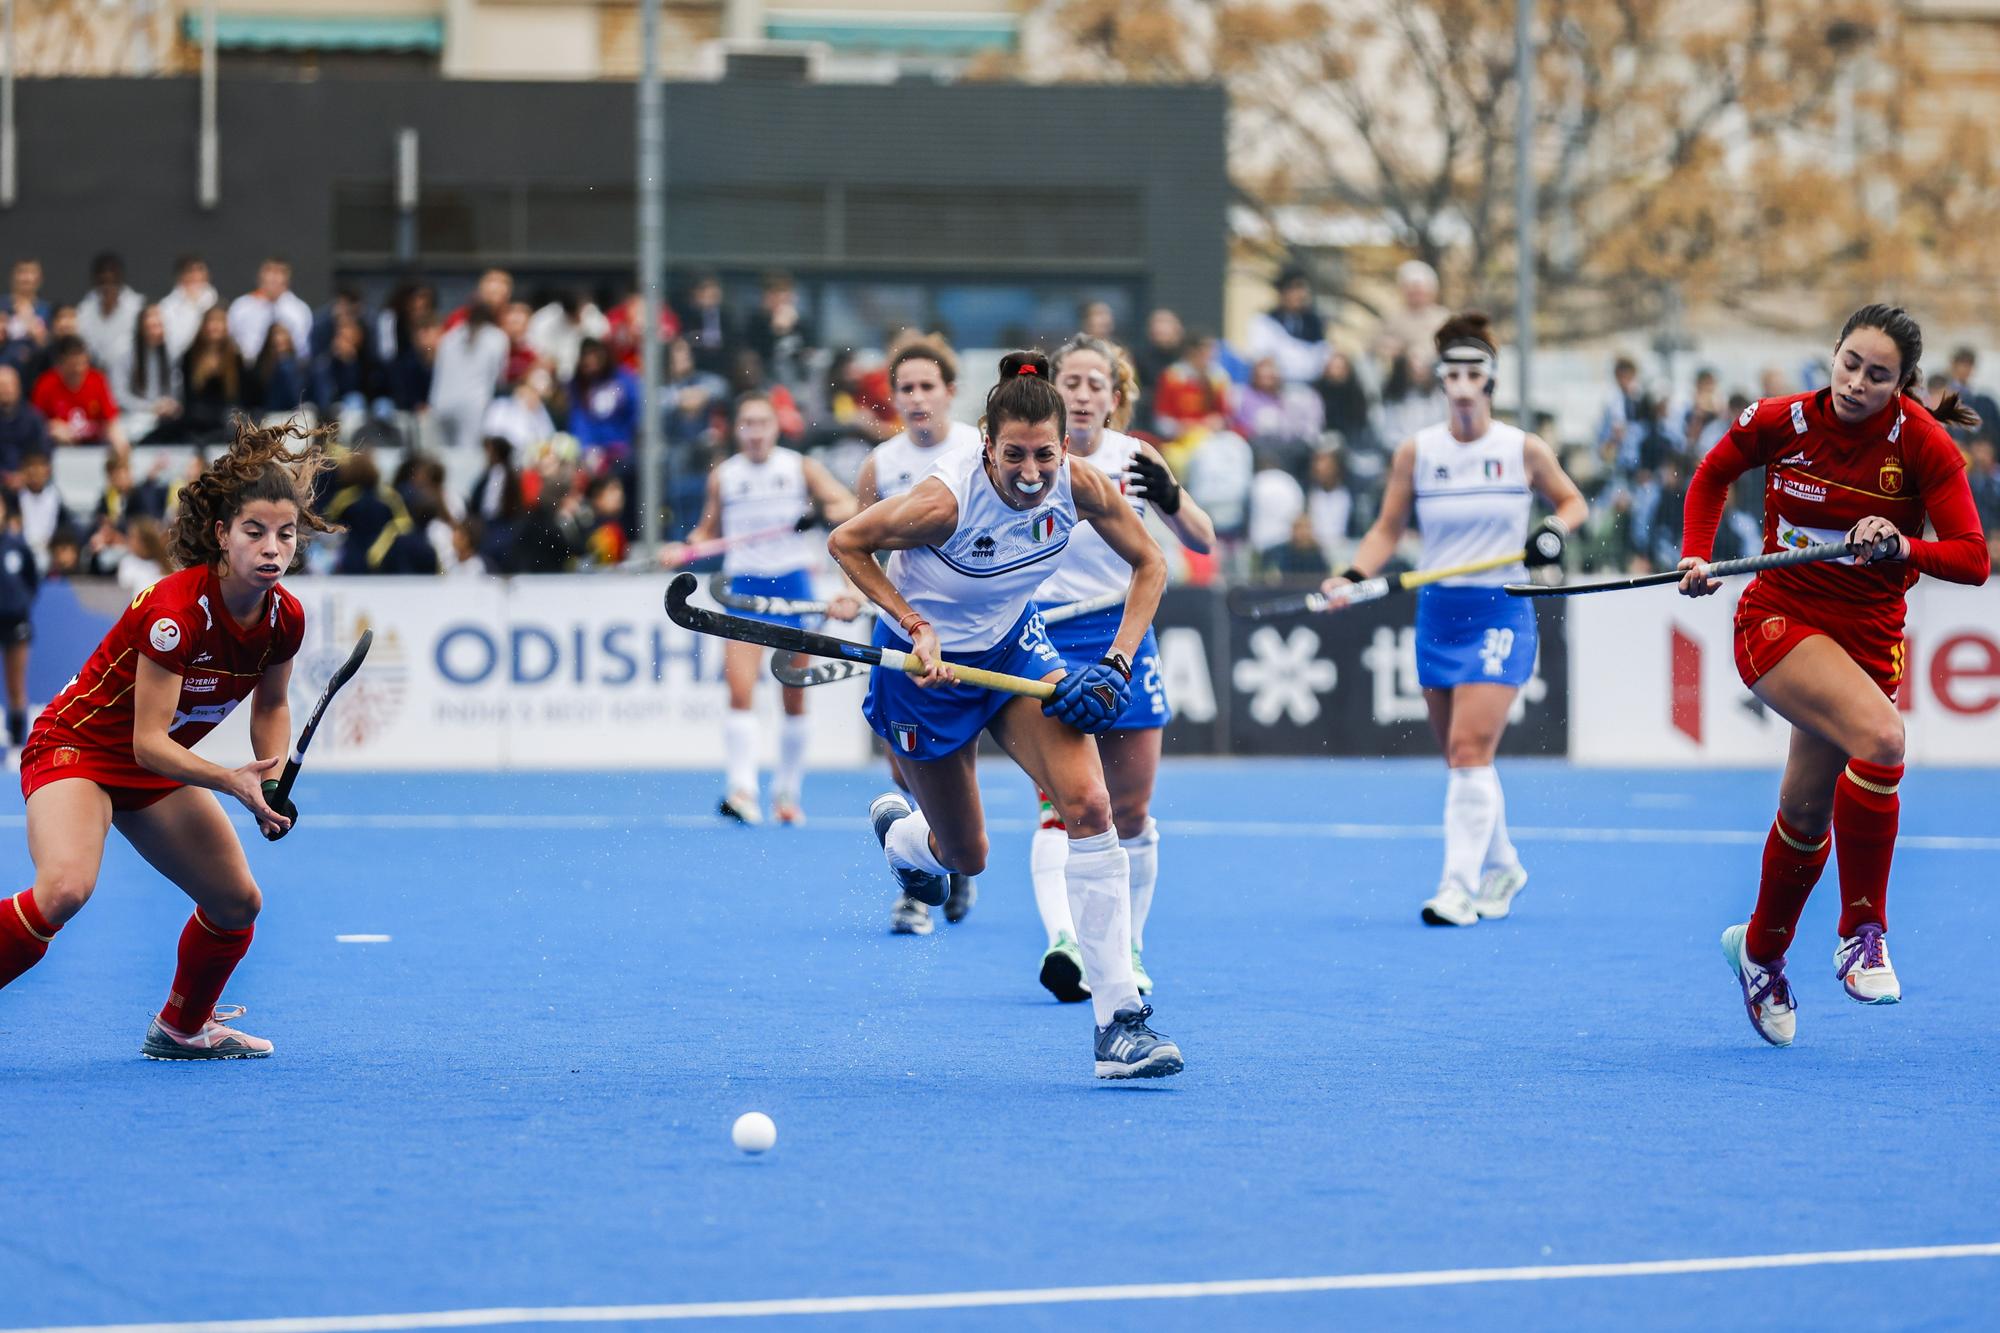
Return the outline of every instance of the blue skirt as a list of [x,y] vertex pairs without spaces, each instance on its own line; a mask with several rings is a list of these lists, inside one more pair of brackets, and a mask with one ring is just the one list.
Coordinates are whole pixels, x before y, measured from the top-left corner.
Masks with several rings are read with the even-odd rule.
[[[814,600],[815,592],[809,571],[798,570],[779,576],[730,575],[728,585],[731,595],[781,598],[786,600],[807,601]],[[757,613],[731,610],[731,614],[758,621],[788,626],[797,629],[815,628],[822,617]]]
[[[1149,626],[1132,662],[1131,692],[1127,708],[1110,730],[1156,729],[1166,727],[1172,718],[1160,667],[1158,645],[1153,629]],[[1045,625],[1048,636],[1070,670],[1080,670],[1098,662],[1109,650],[1125,611],[1121,604],[1082,616]]]
[[[895,754],[920,761],[944,758],[974,741],[995,715],[1016,696],[961,684],[923,688],[907,673],[879,668],[871,672],[863,712],[874,731],[888,742]],[[1032,603],[997,646],[980,653],[947,653],[955,663],[1039,680],[1064,664],[1050,641]],[[912,646],[876,616],[873,644],[908,652]]]
[[1531,678],[1537,651],[1537,630],[1531,604],[1525,599],[1509,597],[1501,587],[1432,585],[1420,589],[1415,622],[1418,680],[1423,688],[1450,688],[1462,684],[1486,683],[1520,687]]

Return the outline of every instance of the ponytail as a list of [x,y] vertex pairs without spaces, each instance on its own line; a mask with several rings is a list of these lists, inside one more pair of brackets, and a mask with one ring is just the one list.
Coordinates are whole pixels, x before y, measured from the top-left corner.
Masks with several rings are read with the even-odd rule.
[[1032,424],[1053,419],[1059,441],[1066,435],[1066,414],[1061,397],[1051,382],[1049,358],[1038,350],[1012,351],[1001,359],[998,381],[988,393],[980,426],[989,443],[995,439],[1002,424],[1010,420]]

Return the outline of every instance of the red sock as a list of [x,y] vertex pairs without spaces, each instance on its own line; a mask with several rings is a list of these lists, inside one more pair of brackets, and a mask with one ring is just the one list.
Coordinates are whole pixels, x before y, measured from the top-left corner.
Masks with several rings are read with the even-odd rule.
[[0,988],[4,988],[43,958],[58,928],[48,923],[36,905],[32,888],[0,903]]
[[255,926],[229,932],[213,926],[198,908],[186,924],[179,942],[178,965],[171,995],[159,1018],[180,1033],[191,1035],[198,1032],[208,1021],[233,970],[249,948]]
[[1769,963],[1785,956],[1809,895],[1823,871],[1828,856],[1830,839],[1824,834],[1814,841],[1790,827],[1780,814],[1775,818],[1765,846],[1757,904],[1750,919],[1745,950],[1754,962]]
[[1885,904],[1887,883],[1899,824],[1900,802],[1897,790],[1904,769],[1902,765],[1888,766],[1851,759],[1836,784],[1833,813],[1842,907],[1838,927],[1841,937],[1851,937],[1864,922],[1886,927]]

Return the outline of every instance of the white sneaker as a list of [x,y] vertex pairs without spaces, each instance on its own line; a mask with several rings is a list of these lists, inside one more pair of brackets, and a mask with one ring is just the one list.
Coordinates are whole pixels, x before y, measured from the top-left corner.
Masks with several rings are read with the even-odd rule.
[[1783,958],[1767,968],[1748,958],[1746,947],[1748,923],[1728,927],[1721,936],[1721,948],[1738,979],[1750,1021],[1760,1037],[1775,1046],[1785,1047],[1793,1043],[1796,1027],[1796,1006],[1783,971]]
[[1502,919],[1510,914],[1512,901],[1528,881],[1527,872],[1518,864],[1510,869],[1492,869],[1483,873],[1478,891],[1473,898],[1473,906],[1481,919]]
[[1435,926],[1470,926],[1478,923],[1480,916],[1471,896],[1455,883],[1441,886],[1437,894],[1422,905],[1421,914],[1425,924]]
[[1900,985],[1888,953],[1882,927],[1868,922],[1860,926],[1855,936],[1843,938],[1835,951],[1836,975],[1851,998],[1865,1004],[1892,1004],[1900,1001]]
[[720,801],[718,811],[722,816],[748,826],[759,826],[764,820],[755,792],[730,792]]

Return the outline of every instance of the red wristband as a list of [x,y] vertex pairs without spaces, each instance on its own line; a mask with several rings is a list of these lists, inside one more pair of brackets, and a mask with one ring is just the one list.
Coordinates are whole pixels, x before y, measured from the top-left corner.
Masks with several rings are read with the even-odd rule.
[[930,622],[922,616],[920,612],[911,611],[899,619],[898,624],[907,636],[913,638],[916,631],[919,627],[928,627]]

